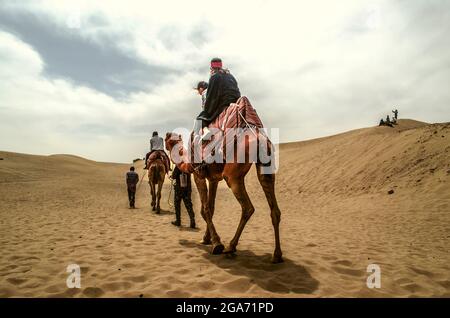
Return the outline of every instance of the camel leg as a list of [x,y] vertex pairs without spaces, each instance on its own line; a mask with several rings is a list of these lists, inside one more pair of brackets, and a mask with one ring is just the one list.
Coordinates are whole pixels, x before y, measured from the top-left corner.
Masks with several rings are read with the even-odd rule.
[[151,180],[149,183],[151,191],[151,195],[152,199],[151,200],[152,211],[155,211],[156,207],[155,208],[156,204],[156,201],[155,186]]
[[[207,186],[206,181],[207,180],[198,178],[194,173],[194,180],[197,186],[197,187],[201,201],[201,215],[205,222],[207,224],[207,218],[205,210],[205,205],[203,201],[203,198],[205,194],[202,192],[207,191]],[[207,225],[205,232],[204,236],[200,243],[204,245],[211,245],[211,236],[209,232],[208,226]]]
[[[209,205],[208,190],[207,184],[205,179],[197,178],[199,177],[194,176],[194,178],[200,197],[202,205],[201,213],[207,225],[207,229],[204,236],[203,243],[208,243],[209,239],[212,243],[212,254],[221,254],[224,248],[223,244],[221,243],[220,238],[216,231],[213,223]],[[215,189],[213,192],[215,193]]]
[[281,215],[277,202],[275,194],[275,174],[261,174],[261,166],[257,163],[256,167],[258,179],[263,189],[271,211],[272,224],[274,229],[275,239],[275,248],[272,260],[273,263],[278,263],[283,262],[280,242],[279,231],[279,226]]
[[[215,208],[215,202],[218,185],[218,181],[210,181],[209,183],[208,192],[209,190],[208,196],[208,200],[209,210],[211,215],[211,219],[212,219],[214,214]],[[201,244],[207,245],[211,244],[211,238],[208,227],[207,227],[203,238],[201,242]],[[202,204],[201,212],[202,216],[205,220],[206,223],[206,220],[204,214],[204,209]]]
[[[209,211],[211,216],[211,220],[213,219],[215,208],[215,202],[218,185],[218,181],[211,181],[209,182],[208,193],[208,203]],[[207,234],[210,238],[209,230]]]
[[160,206],[161,194],[162,186],[162,182],[158,182],[158,187],[156,197],[156,213],[159,214],[160,214]]
[[[208,227],[207,226],[203,237],[203,238],[200,242],[201,244],[206,245],[211,245],[211,238]],[[205,220],[205,224],[206,222],[206,216],[205,211],[202,203],[201,208],[201,212],[200,210],[203,219]]]
[[227,183],[230,188],[241,206],[242,210],[241,218],[238,227],[234,236],[230,242],[229,246],[224,250],[224,253],[234,253],[238,244],[241,235],[244,229],[246,224],[254,212],[254,208],[249,197],[245,187],[244,179],[245,178],[241,177],[232,179],[228,178]]

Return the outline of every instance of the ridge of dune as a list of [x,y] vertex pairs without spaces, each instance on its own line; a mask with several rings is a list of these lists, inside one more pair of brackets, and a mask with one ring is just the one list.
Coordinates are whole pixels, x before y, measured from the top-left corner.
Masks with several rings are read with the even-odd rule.
[[294,141],[285,143],[278,144],[284,149],[297,146],[301,144],[307,144],[321,142],[325,140],[338,138],[349,135],[381,133],[391,131],[397,131],[395,132],[403,131],[411,129],[420,128],[431,124],[424,122],[411,119],[399,119],[398,124],[393,127],[381,126],[377,126],[361,128],[351,130],[328,136],[298,141]]
[[[348,193],[352,195],[356,192],[368,192],[372,190],[388,190],[392,188],[405,187],[413,189],[427,182],[446,175],[450,166],[448,162],[450,148],[449,141],[450,123],[430,124],[412,120],[399,120],[399,124],[392,128],[384,126],[360,129],[333,136],[307,141],[280,145],[281,157],[280,172],[284,173],[289,180],[299,180],[296,184],[298,192],[312,192],[316,191]],[[289,168],[295,166],[302,166],[297,169]]]
[[[323,138],[280,145],[280,168],[277,174],[276,191],[281,212],[281,237],[285,263],[273,266],[269,261],[273,246],[273,232],[268,205],[252,168],[246,179],[246,186],[256,210],[242,234],[236,257],[210,255],[208,247],[198,244],[206,225],[200,216],[198,192],[193,191],[193,199],[199,230],[172,227],[173,214],[168,203],[170,183],[166,179],[161,205],[163,211],[161,215],[151,213],[148,187],[141,160],[134,164],[143,181],[138,188],[136,210],[128,210],[124,179],[129,164],[100,163],[71,155],[40,156],[1,152],[0,171],[0,297],[357,297],[450,297],[449,267],[450,223],[450,123],[428,124],[411,120],[400,120],[398,126],[365,128]],[[242,210],[230,191],[222,181],[218,191],[214,219],[217,230],[225,244],[233,237]],[[382,289],[369,289],[366,285],[368,264],[378,264],[382,271]],[[68,289],[66,267],[73,263],[81,265],[82,289]],[[182,223],[186,223],[188,219],[183,206]]]

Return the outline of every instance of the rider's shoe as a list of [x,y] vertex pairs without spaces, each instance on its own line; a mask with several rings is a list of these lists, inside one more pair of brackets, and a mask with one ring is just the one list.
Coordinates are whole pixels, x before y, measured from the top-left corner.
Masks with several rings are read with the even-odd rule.
[[172,221],[171,223],[175,226],[179,227],[180,225],[181,227],[181,222],[179,221]]

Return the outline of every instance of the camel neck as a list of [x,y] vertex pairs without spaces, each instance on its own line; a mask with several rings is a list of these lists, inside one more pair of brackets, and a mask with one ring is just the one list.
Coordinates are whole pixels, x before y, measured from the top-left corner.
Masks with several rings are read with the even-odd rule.
[[187,173],[192,173],[194,172],[194,168],[192,164],[188,161],[190,160],[186,160],[187,156],[187,151],[185,147],[183,146],[181,149],[181,153],[180,155],[182,159],[183,160],[179,163],[176,163],[173,161],[171,153],[172,149],[169,151],[171,160],[182,172]]

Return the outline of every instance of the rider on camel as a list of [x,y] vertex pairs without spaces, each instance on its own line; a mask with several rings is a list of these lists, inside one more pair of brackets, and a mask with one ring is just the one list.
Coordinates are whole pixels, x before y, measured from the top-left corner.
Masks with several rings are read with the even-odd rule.
[[[206,127],[227,107],[232,103],[235,103],[241,96],[237,81],[231,73],[227,69],[223,69],[222,64],[222,60],[219,58],[212,58],[210,65],[210,74],[211,74],[207,88],[206,98],[203,110],[197,117],[197,120],[202,120],[202,128]],[[208,131],[204,131],[202,139],[207,135]]]
[[150,150],[151,151],[146,154],[145,168],[143,169],[147,169],[150,165],[149,160],[150,157],[156,159],[157,159],[157,156],[152,156],[153,152],[157,152],[162,155],[161,156],[163,161],[166,168],[166,173],[168,173],[170,169],[170,160],[165,151],[164,150],[164,141],[162,137],[158,136],[158,132],[154,131],[150,140]]

